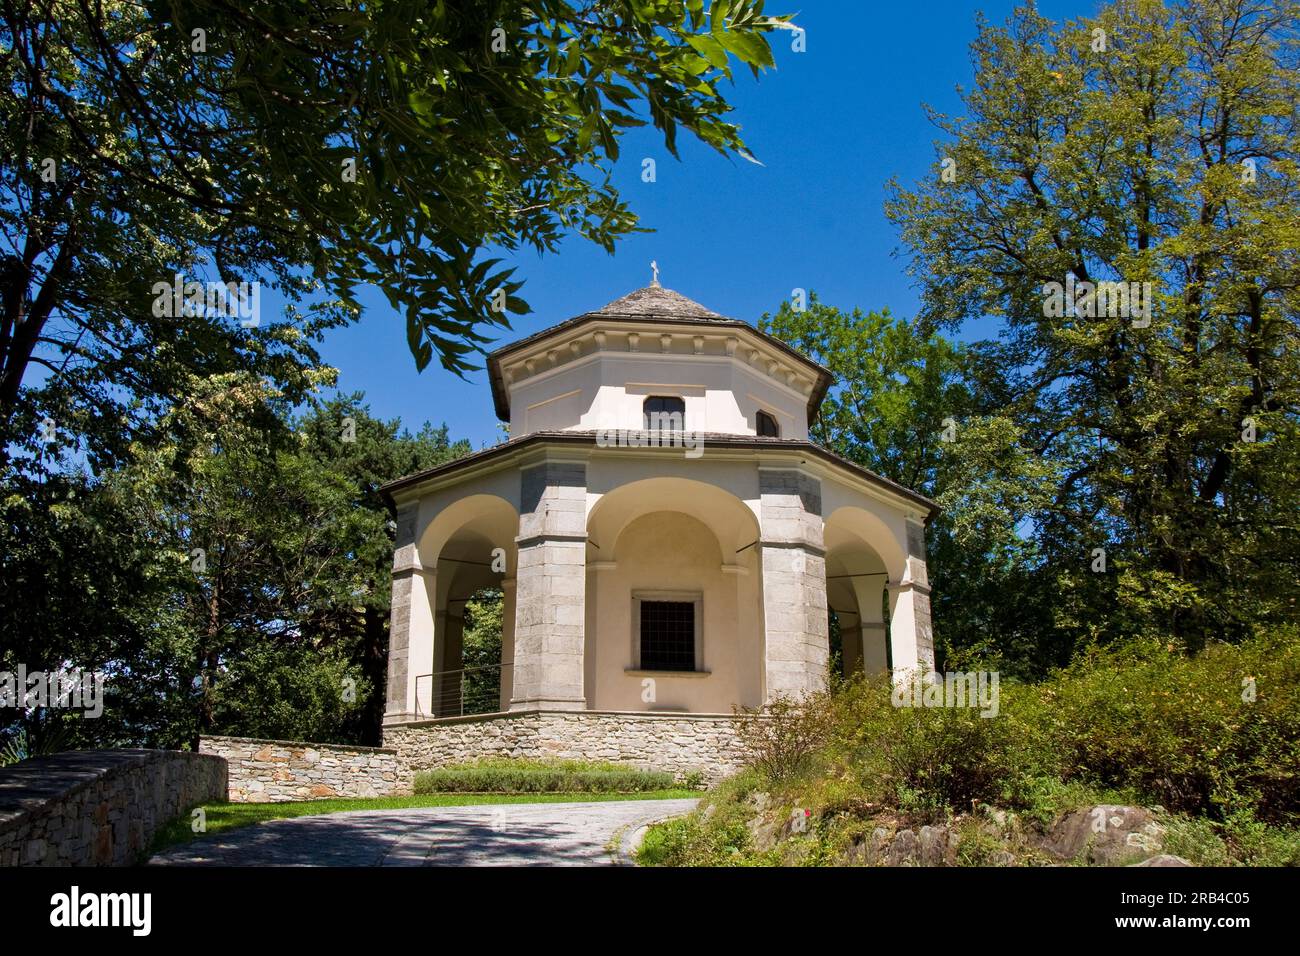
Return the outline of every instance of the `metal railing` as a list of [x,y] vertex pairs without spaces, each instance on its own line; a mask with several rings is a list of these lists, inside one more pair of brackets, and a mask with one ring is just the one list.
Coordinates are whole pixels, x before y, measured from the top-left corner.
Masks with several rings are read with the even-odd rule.
[[502,702],[502,687],[508,694],[511,686],[509,671],[513,664],[501,664],[434,672],[418,675],[415,680],[415,703],[417,717],[443,717],[495,713],[507,708]]

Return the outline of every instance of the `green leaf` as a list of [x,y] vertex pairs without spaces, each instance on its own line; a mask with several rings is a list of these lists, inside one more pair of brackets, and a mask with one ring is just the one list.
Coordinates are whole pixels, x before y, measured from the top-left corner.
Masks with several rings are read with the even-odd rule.
[[[728,61],[727,52],[722,42],[709,35],[693,35],[686,37],[687,43],[694,49],[711,65],[717,68],[726,69]],[[727,34],[718,34],[720,38],[727,36]]]
[[720,45],[750,66],[763,67],[772,67],[774,63],[771,52],[765,39],[757,34],[728,30],[717,35]]

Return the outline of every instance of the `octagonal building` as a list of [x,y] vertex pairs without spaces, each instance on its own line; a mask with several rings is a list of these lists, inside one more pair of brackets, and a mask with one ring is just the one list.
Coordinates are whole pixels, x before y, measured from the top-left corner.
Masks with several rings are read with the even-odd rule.
[[[846,672],[927,671],[934,665],[923,527],[935,503],[809,442],[809,424],[833,380],[827,369],[745,322],[729,319],[657,283],[491,353],[488,366],[496,412],[509,426],[509,441],[383,487],[397,520],[384,740],[422,767],[500,753],[613,759],[714,776],[735,762],[729,729],[737,708],[758,709],[782,696],[795,698],[826,686],[831,665],[831,615],[838,629],[836,664]],[[500,666],[466,668],[462,650],[464,602],[485,588],[501,589],[503,617]]]

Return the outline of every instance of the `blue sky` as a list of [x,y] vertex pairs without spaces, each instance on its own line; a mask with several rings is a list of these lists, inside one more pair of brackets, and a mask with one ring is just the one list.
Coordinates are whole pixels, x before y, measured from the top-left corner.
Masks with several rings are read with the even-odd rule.
[[[727,91],[745,139],[763,166],[719,156],[688,138],[679,138],[680,163],[670,157],[652,127],[625,135],[615,183],[652,233],[625,238],[613,256],[575,236],[553,254],[522,253],[511,258],[533,311],[500,338],[500,345],[599,306],[649,282],[651,259],[659,263],[662,283],[728,316],[754,322],[799,287],[814,290],[828,304],[913,315],[918,298],[904,270],[896,231],[883,214],[886,182],[893,176],[906,183],[927,174],[937,132],[924,118],[923,102],[951,115],[961,112],[955,87],[972,82],[968,46],[975,34],[976,11],[1001,24],[1016,5],[1009,0],[976,4],[953,2],[878,3],[871,0],[809,0],[802,6],[768,1],[769,13],[792,12],[807,32],[807,52],[793,53],[786,35],[774,37],[777,70],[755,82],[746,70]],[[404,324],[380,296],[365,296],[366,314],[356,325],[327,334],[322,357],[340,370],[340,391],[364,391],[373,413],[415,429],[424,421],[448,424],[453,438],[466,438],[477,448],[500,440],[486,376],[481,370],[462,380],[434,364],[418,374],[405,343]],[[1083,0],[1042,0],[1040,10],[1057,21],[1093,13],[1097,4]],[[657,182],[642,183],[640,167],[645,156],[656,159]]]

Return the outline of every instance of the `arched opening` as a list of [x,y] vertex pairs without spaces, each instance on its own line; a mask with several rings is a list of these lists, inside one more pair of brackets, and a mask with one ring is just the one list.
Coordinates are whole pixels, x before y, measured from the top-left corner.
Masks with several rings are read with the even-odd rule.
[[887,589],[891,574],[881,551],[889,552],[889,545],[879,536],[889,531],[877,517],[862,509],[840,508],[826,520],[825,529],[827,599],[833,673],[842,678],[859,674],[874,675],[887,671],[891,665],[887,626],[888,612]]
[[604,494],[592,509],[588,522],[588,566],[585,671],[588,705],[591,709],[729,714],[735,705],[754,706],[761,701],[762,660],[760,571],[754,546],[759,536],[758,523],[747,503],[719,486],[689,479],[662,477],[632,482]]
[[759,410],[756,414],[756,431],[758,436],[765,437],[780,438],[780,427],[775,417],[766,411]]
[[462,714],[481,714],[504,710],[508,701],[509,686],[505,686],[502,664],[505,594],[499,586],[477,590],[463,605],[463,638],[461,644],[461,677],[459,693]]
[[419,545],[433,638],[419,660],[413,659],[417,715],[441,717],[505,710],[511,691],[510,673],[513,656],[513,581],[517,563],[518,516],[513,506],[495,495],[473,495],[456,502],[439,512],[426,528]]

